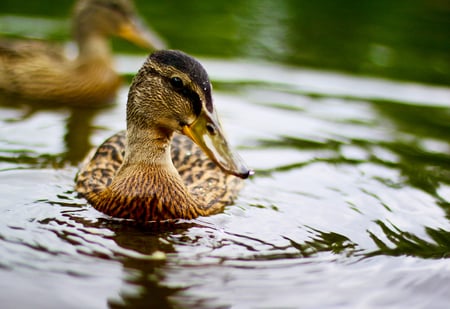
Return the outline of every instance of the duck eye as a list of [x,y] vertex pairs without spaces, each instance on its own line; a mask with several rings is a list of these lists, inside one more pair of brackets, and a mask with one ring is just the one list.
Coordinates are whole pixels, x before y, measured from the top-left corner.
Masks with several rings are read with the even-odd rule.
[[216,135],[216,130],[213,124],[209,123],[206,124],[206,129],[210,135]]
[[103,4],[108,7],[110,9],[114,11],[119,12],[123,11],[123,10],[119,4],[120,3],[115,2],[112,2],[108,3]]
[[183,80],[182,82],[181,78],[177,77],[172,77],[170,80],[171,85],[175,88],[178,89],[179,89],[183,88],[184,84],[183,86]]

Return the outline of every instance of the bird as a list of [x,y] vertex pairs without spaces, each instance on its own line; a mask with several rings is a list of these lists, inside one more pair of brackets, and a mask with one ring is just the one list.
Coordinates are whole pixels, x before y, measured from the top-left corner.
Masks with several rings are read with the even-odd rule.
[[86,106],[99,105],[111,103],[118,89],[122,84],[122,80],[113,67],[113,59],[110,44],[110,37],[117,36],[148,50],[161,49],[165,47],[164,41],[141,21],[135,11],[133,3],[129,0],[80,0],[74,5],[73,16],[73,36],[79,52],[75,58],[66,56],[62,47],[56,44],[37,40],[1,39],[0,44],[0,92],[6,95],[13,96],[32,101],[41,101],[49,103]]
[[253,174],[240,157],[230,148],[219,120],[217,111],[212,98],[212,88],[207,72],[197,60],[183,52],[175,50],[159,50],[149,55],[131,83],[126,108],[126,130],[118,133],[107,139],[82,165],[76,177],[75,188],[79,195],[84,198],[97,210],[112,217],[133,220],[137,222],[148,222],[181,219],[192,219],[220,212],[235,199],[243,184],[243,180]]

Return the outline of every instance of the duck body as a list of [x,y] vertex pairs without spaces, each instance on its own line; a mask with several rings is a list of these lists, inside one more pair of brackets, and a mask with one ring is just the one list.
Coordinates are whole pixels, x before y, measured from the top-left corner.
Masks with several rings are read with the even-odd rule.
[[7,42],[3,41],[0,45],[0,90],[4,93],[37,101],[53,102],[59,104],[70,104],[89,105],[107,103],[113,99],[123,81],[113,68],[112,61],[109,57],[101,58],[82,59],[70,60],[62,53],[58,53],[58,47],[51,50],[51,45],[46,48],[36,48],[40,42]]
[[79,53],[75,59],[68,58],[61,47],[40,41],[26,40],[0,40],[0,89],[3,93],[38,101],[84,105],[100,104],[110,102],[122,83],[121,79],[114,69],[109,40],[110,36],[119,36],[146,48],[160,48],[164,44],[148,29],[143,27],[138,22],[131,2],[124,0],[80,0],[75,7],[73,21],[74,34]]
[[[231,204],[244,184],[242,179],[234,176],[225,174],[219,167],[204,154],[198,146],[185,136],[176,134],[171,142],[171,158],[177,173],[164,173],[159,167],[145,164],[136,164],[129,173],[134,176],[126,180],[115,180],[115,185],[111,186],[116,175],[123,163],[125,154],[126,132],[122,131],[112,136],[101,145],[81,170],[77,177],[77,191],[86,197],[91,204],[98,210],[112,217],[134,219],[138,221],[157,221],[180,218],[188,219],[220,212],[225,206]],[[187,188],[190,194],[185,194]]]
[[235,198],[242,185],[242,180],[251,174],[236,155],[232,154],[224,137],[213,106],[210,91],[210,84],[205,71],[197,61],[183,53],[175,51],[160,51],[151,55],[133,80],[127,103],[127,130],[111,137],[98,148],[93,157],[84,163],[77,176],[76,189],[96,209],[111,216],[139,221],[159,221],[171,219],[190,219],[219,212]]

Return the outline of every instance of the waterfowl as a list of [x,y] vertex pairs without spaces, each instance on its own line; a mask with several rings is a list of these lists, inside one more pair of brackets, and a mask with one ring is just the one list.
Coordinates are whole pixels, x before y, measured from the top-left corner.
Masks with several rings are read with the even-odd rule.
[[73,26],[74,39],[78,48],[78,54],[74,60],[67,57],[60,46],[54,46],[41,41],[23,40],[0,40],[0,91],[9,95],[18,96],[35,101],[40,101],[86,105],[108,103],[114,96],[121,83],[121,79],[113,68],[109,38],[113,36],[120,37],[147,49],[158,49],[164,47],[164,43],[149,29],[143,26],[135,12],[132,2],[125,0],[79,0],[74,7]]
[[233,201],[242,184],[241,180],[252,174],[238,156],[232,153],[224,136],[212,98],[210,81],[206,72],[199,62],[181,51],[155,51],[149,56],[134,78],[129,90],[126,114],[127,129],[106,140],[97,150],[91,159],[84,163],[76,177],[76,190],[96,209],[110,216],[147,222],[182,218],[188,219],[217,213]]

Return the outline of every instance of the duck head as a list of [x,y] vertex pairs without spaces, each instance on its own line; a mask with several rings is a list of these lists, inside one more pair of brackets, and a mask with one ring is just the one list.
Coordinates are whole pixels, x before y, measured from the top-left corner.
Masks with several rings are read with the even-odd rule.
[[115,36],[120,37],[146,49],[160,49],[164,48],[166,44],[156,33],[143,23],[137,14],[132,1],[130,0],[79,0],[75,6],[74,15],[74,33],[78,42],[82,42],[83,40],[92,36],[106,37]]
[[186,135],[202,149],[210,159],[216,163],[224,172],[235,175],[242,178],[246,178],[253,173],[243,162],[237,154],[233,153],[228,143],[221,125],[212,99],[211,84],[205,70],[197,60],[180,51],[164,50],[157,51],[150,55],[134,79],[130,90],[127,108],[127,126],[144,130],[156,130],[168,140],[174,131]]

